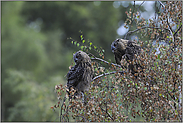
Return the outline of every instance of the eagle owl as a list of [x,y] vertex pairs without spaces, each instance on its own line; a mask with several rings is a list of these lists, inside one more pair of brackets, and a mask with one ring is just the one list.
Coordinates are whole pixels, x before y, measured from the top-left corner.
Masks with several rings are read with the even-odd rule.
[[[135,54],[139,54],[141,52],[141,48],[136,42],[122,39],[116,39],[116,40],[112,42],[111,47],[112,52],[114,53],[115,59],[117,64],[121,65],[121,60],[123,56],[127,56],[126,57],[127,62],[128,60],[132,61],[134,59],[135,55]],[[136,73],[134,69],[134,67],[136,68],[141,67],[142,69],[142,66],[138,64],[133,65],[131,64],[128,66],[132,73],[132,74]]]
[[[80,51],[76,52],[73,56],[73,57],[75,64],[69,71],[67,74],[67,86],[70,91],[72,86],[76,91],[76,93],[77,95],[79,91],[80,92],[84,93],[84,91],[88,91],[88,90],[90,86],[90,84],[94,76],[94,71],[93,66],[92,66],[90,57],[84,52],[82,51]],[[70,93],[69,94],[70,96]]]

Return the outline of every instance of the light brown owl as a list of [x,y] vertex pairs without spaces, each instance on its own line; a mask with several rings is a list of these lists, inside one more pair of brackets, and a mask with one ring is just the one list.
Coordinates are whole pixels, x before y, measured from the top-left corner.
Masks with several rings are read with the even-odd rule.
[[[127,56],[126,57],[127,62],[128,60],[132,61],[134,58],[135,54],[140,54],[141,50],[141,48],[136,42],[122,39],[116,39],[116,40],[112,42],[111,47],[111,49],[115,56],[116,63],[120,65],[121,65],[121,61],[123,56]],[[134,68],[134,67],[138,68],[139,67],[143,67],[138,64],[133,65],[131,64],[128,66],[129,68],[132,72],[133,75],[135,73]]]
[[90,84],[94,76],[94,71],[93,67],[91,63],[90,57],[84,52],[83,51],[80,51],[76,52],[73,56],[74,62],[75,60],[75,65],[71,68],[67,74],[67,86],[70,92],[71,87],[72,87],[76,90],[76,94],[80,92],[84,93],[84,91],[88,91],[88,90],[90,86]]

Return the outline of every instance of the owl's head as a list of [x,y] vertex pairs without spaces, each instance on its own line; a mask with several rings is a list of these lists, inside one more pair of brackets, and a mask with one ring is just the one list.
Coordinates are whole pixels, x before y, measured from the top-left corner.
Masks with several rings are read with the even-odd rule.
[[81,63],[91,62],[90,58],[86,53],[82,51],[80,51],[76,52],[73,56],[73,58],[76,64]]
[[118,38],[117,40],[116,38],[116,40],[112,42],[111,47],[112,52],[115,53],[116,52],[125,50],[128,42],[128,40],[126,40]]

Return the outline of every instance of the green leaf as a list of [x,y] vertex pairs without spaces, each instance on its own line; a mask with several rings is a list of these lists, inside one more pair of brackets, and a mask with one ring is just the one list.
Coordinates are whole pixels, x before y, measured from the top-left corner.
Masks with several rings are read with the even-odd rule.
[[138,87],[137,83],[135,83],[135,86]]
[[84,46],[79,47],[83,50]]
[[88,48],[91,50],[91,47]]
[[158,54],[158,59],[160,59],[160,54]]
[[90,43],[90,47],[92,45],[91,41]]
[[96,46],[94,46],[94,49],[96,49]]
[[83,40],[83,35],[80,36],[81,40]]
[[73,41],[70,42],[73,44]]
[[144,87],[144,90],[147,90],[147,87]]
[[162,94],[159,94],[159,96],[162,96]]
[[81,41],[84,43],[85,43],[85,40]]
[[77,43],[77,47],[79,47],[79,45],[81,44]]

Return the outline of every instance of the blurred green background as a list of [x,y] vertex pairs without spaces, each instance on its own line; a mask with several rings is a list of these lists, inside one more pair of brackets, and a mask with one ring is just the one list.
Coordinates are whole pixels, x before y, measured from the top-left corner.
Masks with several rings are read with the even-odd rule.
[[[54,2],[46,2],[4,1],[1,4],[1,61],[1,121],[58,121],[59,109],[55,111],[49,108],[57,103],[57,97],[54,91],[55,85],[62,83],[65,84],[66,80],[65,76],[67,73],[72,62],[72,54],[78,50],[79,48],[71,44],[67,38],[71,37],[80,42],[80,30],[81,30],[86,40],[91,41],[95,46],[102,47],[105,51],[105,59],[114,62],[114,58],[110,48],[111,42],[118,38],[122,38],[127,31],[123,26],[127,17],[124,11],[128,11],[133,5],[133,1],[129,1],[101,2],[97,1],[85,2],[66,2],[62,1]],[[152,10],[147,12],[144,6],[152,5],[152,1],[151,4],[145,4],[140,9],[141,12],[146,12],[143,17],[149,17]],[[139,1],[135,3],[138,5],[143,1]],[[129,39],[134,39],[132,35]]]

